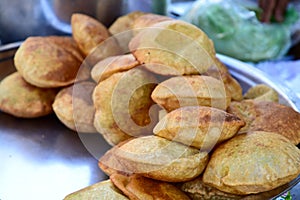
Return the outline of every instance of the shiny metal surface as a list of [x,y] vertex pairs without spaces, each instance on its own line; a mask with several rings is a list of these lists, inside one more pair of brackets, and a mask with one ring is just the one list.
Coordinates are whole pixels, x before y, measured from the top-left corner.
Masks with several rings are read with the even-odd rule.
[[[99,134],[89,135],[78,134],[68,129],[58,120],[54,114],[49,116],[35,119],[20,119],[0,112],[0,200],[17,200],[21,199],[40,200],[57,200],[61,199],[70,193],[107,178],[100,170],[97,165],[97,160],[103,153],[107,151],[110,147]],[[268,79],[249,66],[240,62],[224,56],[218,55],[221,60],[228,66],[232,74],[238,78],[245,90],[258,83],[262,83],[271,84]],[[15,70],[12,59],[15,51],[18,44],[14,44],[0,48],[0,80]],[[296,106],[282,90],[276,86],[272,85],[278,91],[281,96],[281,102],[296,108]],[[292,196],[299,195],[300,181],[299,177],[287,186],[288,189],[297,184],[292,190]],[[89,143],[88,151],[83,144],[82,140]]]

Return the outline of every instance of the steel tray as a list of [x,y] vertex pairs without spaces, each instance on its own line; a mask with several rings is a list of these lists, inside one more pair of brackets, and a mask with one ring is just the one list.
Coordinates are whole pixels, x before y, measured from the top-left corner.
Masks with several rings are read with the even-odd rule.
[[[62,199],[68,194],[87,186],[107,178],[97,166],[97,159],[107,151],[110,147],[99,134],[89,135],[81,135],[68,129],[58,120],[54,114],[48,116],[35,119],[22,119],[11,116],[0,111],[0,200],[15,200],[24,199],[37,200],[41,199],[46,200],[51,200]],[[297,110],[298,101],[294,98],[291,91],[286,91],[271,81],[260,71],[244,63],[222,55],[217,55],[229,68],[234,77],[238,79],[244,90],[258,83],[264,83],[271,86],[279,92],[280,96],[280,102],[290,106]],[[13,63],[13,56],[20,43],[15,43],[4,46],[0,46],[0,81],[9,74],[15,71]],[[266,198],[275,197],[290,189],[293,196],[299,195],[300,187],[300,176],[298,178],[276,191],[275,194],[266,194]],[[88,141],[98,148],[85,148],[82,140]]]

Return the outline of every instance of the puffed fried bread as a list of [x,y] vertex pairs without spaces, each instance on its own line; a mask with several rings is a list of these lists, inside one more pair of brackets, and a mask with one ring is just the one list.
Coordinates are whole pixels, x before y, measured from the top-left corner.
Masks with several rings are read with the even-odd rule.
[[109,144],[114,145],[131,137],[152,134],[152,130],[157,121],[157,115],[154,111],[150,113],[150,108],[154,103],[150,96],[156,84],[156,78],[148,72],[140,68],[134,68],[124,72],[119,72],[114,74],[105,80],[100,82],[96,87],[93,94],[93,100],[96,111],[94,122],[94,125],[99,133],[101,133]]
[[245,100],[240,102],[232,102],[228,108],[228,112],[235,115],[241,119],[246,122],[245,126],[240,129],[240,132],[257,131],[263,131],[274,132],[283,135],[291,141],[296,145],[300,143],[300,113],[296,112],[293,108],[274,102],[267,101]]
[[52,108],[52,104],[58,91],[54,89],[39,88],[30,84],[26,82],[18,72],[14,72],[8,76],[3,79],[0,83],[0,110],[9,114],[16,116],[16,117],[31,118],[39,117],[47,115],[53,112]]
[[214,64],[215,56],[215,50],[212,42],[202,30],[191,24],[178,20],[169,20],[157,23],[142,30],[129,42],[129,49],[140,63],[145,65],[145,67],[150,71],[162,75],[181,75],[200,74],[205,72]]
[[101,157],[99,161],[110,168],[129,174],[133,173],[157,180],[169,182],[181,182],[193,179],[200,175],[203,171],[208,161],[209,157],[207,152],[203,151],[172,141],[156,136],[150,135],[152,136],[145,136],[132,139],[120,146],[116,146],[114,147]]
[[157,199],[172,200],[176,199],[185,200],[191,199],[183,192],[178,188],[170,183],[155,180],[134,174],[130,176],[119,174],[114,174],[110,176],[110,180],[114,183],[114,185],[130,198],[132,200],[150,200]]
[[217,109],[209,107],[199,106],[189,106],[177,109],[167,114],[163,119],[158,122],[153,131],[155,135],[165,138],[172,141],[176,141],[184,144],[190,146],[200,149],[210,150],[217,144],[233,137],[245,123],[237,117],[224,111]]
[[54,111],[56,115],[62,123],[72,130],[76,131],[80,133],[97,133],[97,132],[93,124],[94,118],[95,110],[92,99],[92,95],[93,91],[96,86],[96,84],[90,81],[83,81],[85,82],[80,82],[68,87],[61,89],[55,98],[55,100],[52,106]]
[[120,72],[128,70],[135,67],[139,65],[139,63],[132,54],[125,54],[127,55],[113,56],[109,57],[100,61],[92,68],[91,72],[91,76],[94,81],[98,83],[99,82],[106,79],[107,78],[113,74],[117,72]]
[[51,88],[67,86],[72,84],[76,81],[80,81],[88,79],[90,75],[88,70],[84,67],[81,68],[83,58],[78,49],[75,42],[71,37],[63,36],[48,36],[46,37],[30,37],[25,40],[18,49],[14,58],[14,62],[17,70],[27,82],[38,87],[47,88]]
[[241,195],[254,194],[271,190],[290,182],[300,174],[300,150],[289,140],[283,136],[275,133],[259,131],[255,131],[238,135],[231,139],[223,143],[215,149],[203,174],[203,182],[212,186],[224,192]]
[[154,90],[151,96],[154,101],[163,108],[167,110],[167,111],[171,111],[181,107],[188,106],[207,106],[216,108],[224,110],[228,107],[231,101],[231,97],[223,82],[212,77],[206,76],[195,75],[193,76],[178,76],[172,77],[160,83]]

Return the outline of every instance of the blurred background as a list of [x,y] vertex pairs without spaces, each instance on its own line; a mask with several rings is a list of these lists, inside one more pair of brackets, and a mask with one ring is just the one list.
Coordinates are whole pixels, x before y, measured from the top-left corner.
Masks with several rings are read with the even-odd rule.
[[[171,0],[27,0],[25,4],[23,0],[0,0],[0,45],[22,40],[29,36],[46,35],[54,35],[71,34],[70,19],[72,13],[78,12],[87,14],[98,19],[104,24],[108,26],[118,17],[131,11],[139,10],[147,12],[153,12],[161,14],[167,14],[167,4]],[[190,0],[182,1],[187,2],[193,2]],[[173,3],[179,2],[175,0]]]

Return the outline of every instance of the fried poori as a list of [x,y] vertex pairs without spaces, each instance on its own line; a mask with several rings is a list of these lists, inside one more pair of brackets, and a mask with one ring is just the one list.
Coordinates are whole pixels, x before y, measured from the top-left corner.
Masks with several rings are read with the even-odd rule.
[[153,25],[157,23],[165,21],[174,20],[174,19],[169,17],[155,14],[151,13],[146,13],[143,15],[141,15],[136,18],[133,22],[132,24],[132,28],[134,32],[134,34],[136,34],[143,29]]
[[91,72],[91,76],[94,81],[98,83],[99,82],[104,80],[113,74],[117,72],[120,72],[128,70],[135,67],[139,65],[139,63],[132,54],[129,54],[125,55],[115,56],[109,57],[99,62],[92,68]]
[[247,195],[237,195],[223,192],[207,184],[203,183],[202,176],[200,176],[195,179],[187,182],[182,183],[180,187],[182,191],[184,191],[191,199],[196,200],[261,200],[270,199],[277,195],[289,187],[289,184],[286,184],[269,191],[264,192],[255,194]]
[[274,102],[261,101],[253,100],[244,100],[240,102],[232,102],[228,108],[228,112],[235,115],[247,123],[241,130],[240,128],[240,132],[255,131],[263,131],[274,132],[280,134],[284,136],[290,140],[296,145],[300,143],[300,113],[296,112],[293,108]]
[[94,122],[96,128],[103,136],[109,144],[114,145],[133,136],[148,135],[152,133],[152,130],[157,121],[157,113],[150,110],[151,107],[154,103],[150,96],[156,84],[156,78],[148,72],[139,68],[135,68],[128,71],[116,73],[105,80],[100,82],[95,89],[93,95],[93,100],[96,111]]
[[110,180],[106,180],[92,185],[70,194],[65,197],[64,200],[92,200],[96,199],[107,200],[130,200],[125,196],[124,196],[120,190],[114,186],[112,182]]
[[190,180],[201,174],[205,167],[208,161],[208,153],[197,150],[199,149],[194,148],[156,136],[145,136],[132,139],[122,145],[114,147],[101,157],[99,161],[105,165],[118,171],[124,172],[129,174],[133,173],[157,180],[171,182],[180,182]]
[[62,123],[72,130],[77,131],[81,133],[95,133],[97,132],[93,124],[95,111],[92,99],[92,95],[93,91],[96,86],[96,84],[92,82],[84,81],[86,82],[80,82],[68,87],[64,88],[58,93],[52,106],[54,111],[56,115]]
[[209,107],[199,106],[190,106],[188,107],[184,107],[174,110],[166,115],[163,119],[158,122],[153,131],[155,135],[166,138],[166,139],[179,142],[189,146],[195,147],[199,149],[206,150],[210,150],[217,144],[233,137],[244,124],[244,122],[237,117],[224,111],[217,109]]
[[141,16],[146,14],[146,13],[138,11],[135,11],[128,14],[122,16],[116,19],[113,24],[109,27],[109,32],[114,35],[120,33],[124,32],[125,31],[129,31],[133,29],[134,24],[135,20]]
[[71,16],[72,35],[77,44],[79,48],[86,57],[88,64],[93,65],[99,61],[107,57],[121,54],[121,50],[116,39],[111,36],[107,28],[99,21],[87,15],[83,14],[76,13]]
[[168,111],[171,111],[180,107],[189,106],[197,106],[197,105],[214,107],[220,109],[225,110],[229,105],[231,101],[231,97],[224,85],[223,82],[212,77],[206,76],[195,75],[193,76],[178,76],[170,78],[165,81],[161,82],[154,90],[151,96],[154,101],[159,105]]
[[254,131],[238,135],[231,139],[223,143],[215,149],[203,174],[203,182],[212,186],[224,192],[241,195],[253,194],[271,190],[287,183],[296,178],[300,173],[300,150],[290,141],[281,135],[275,133],[258,131]]
[[243,196],[226,193],[219,190],[215,188],[203,183],[202,178],[202,176],[200,176],[193,180],[186,182],[183,183],[180,188],[182,188],[180,189],[189,195],[193,200],[239,200],[243,199]]
[[117,41],[123,53],[127,53],[129,52],[128,45],[130,41],[133,37],[134,32],[133,27],[133,23],[135,20],[137,18],[145,14],[144,12],[136,11],[135,11],[125,15],[124,15],[120,17],[109,27],[109,31],[114,37]]
[[80,69],[83,59],[74,41],[71,37],[63,36],[48,36],[46,37],[30,37],[25,40],[18,49],[15,55],[14,60],[16,68],[25,80],[29,83],[38,87],[49,88],[60,87],[69,85],[75,82],[88,79],[90,75],[88,69],[82,68]]
[[181,190],[170,183],[155,180],[138,175],[134,175],[128,176],[120,174],[114,174],[110,176],[110,179],[117,188],[119,189],[127,196],[132,200],[151,200],[155,199],[172,200],[189,200],[190,198],[183,192]]
[[231,99],[234,101],[240,101],[243,99],[242,88],[240,84],[232,77],[227,68],[223,63],[216,58],[215,63],[216,65],[213,66],[208,69],[203,75],[205,75],[213,77],[219,80],[222,80],[225,86],[231,95]]
[[105,40],[110,37],[110,34],[106,27],[97,20],[87,15],[83,14],[76,13],[72,15],[71,19],[72,31],[73,37],[76,42],[78,46],[85,56],[86,56],[92,52],[99,44]]
[[52,108],[52,104],[54,100],[57,93],[56,89],[39,88],[30,84],[26,82],[18,72],[14,72],[3,79],[0,83],[0,110],[7,113],[17,117],[32,118],[44,116],[49,114],[53,112]]
[[142,30],[129,42],[129,49],[140,63],[145,65],[147,69],[155,73],[163,75],[181,75],[200,74],[206,72],[208,68],[214,64],[215,56],[215,50],[212,42],[202,30],[191,24],[178,20],[169,20],[157,23]]
[[278,102],[279,100],[278,93],[272,88],[264,84],[257,84],[249,89],[244,95],[244,99],[253,99],[259,101],[267,101]]

